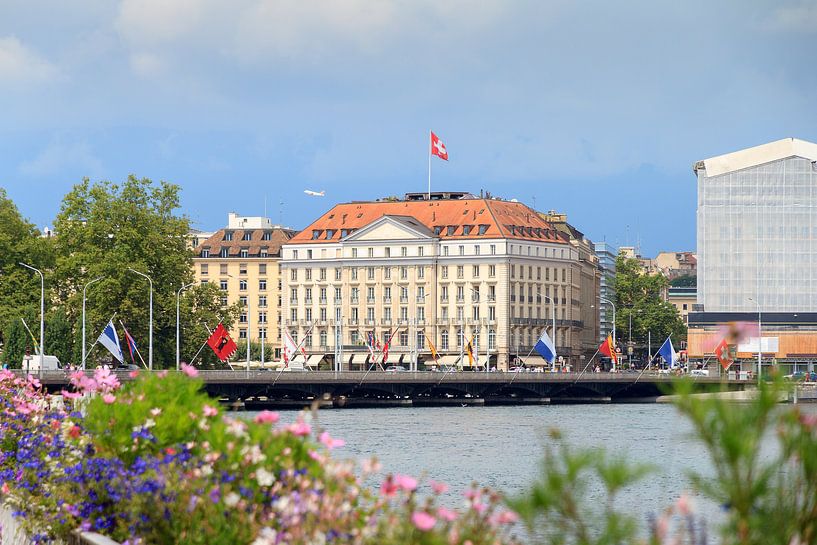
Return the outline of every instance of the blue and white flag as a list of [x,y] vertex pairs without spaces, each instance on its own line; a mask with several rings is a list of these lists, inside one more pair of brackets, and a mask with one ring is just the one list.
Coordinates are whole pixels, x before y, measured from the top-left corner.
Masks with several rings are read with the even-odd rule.
[[556,360],[556,351],[555,346],[551,338],[547,334],[544,330],[541,336],[533,348],[541,355],[541,357],[551,364]]
[[669,364],[670,368],[675,368],[677,363],[678,359],[671,342],[670,337],[668,337],[659,349],[657,353],[659,355]]
[[124,360],[123,355],[117,334],[111,319],[99,337],[97,341],[104,347],[122,364]]

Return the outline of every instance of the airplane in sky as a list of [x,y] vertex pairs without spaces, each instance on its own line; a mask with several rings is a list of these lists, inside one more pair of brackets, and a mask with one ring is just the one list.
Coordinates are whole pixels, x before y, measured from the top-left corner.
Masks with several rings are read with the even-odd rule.
[[304,193],[310,196],[320,197],[324,197],[325,195],[325,190],[318,192],[307,189],[308,190],[304,190]]

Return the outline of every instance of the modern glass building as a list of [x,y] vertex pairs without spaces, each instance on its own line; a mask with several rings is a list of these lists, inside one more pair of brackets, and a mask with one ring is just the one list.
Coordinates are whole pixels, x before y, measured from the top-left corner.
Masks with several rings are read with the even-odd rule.
[[697,294],[698,309],[707,313],[738,312],[757,312],[759,303],[761,312],[803,312],[817,310],[817,157],[817,144],[790,138],[696,162],[694,169],[698,179],[697,246],[698,267]]
[[615,293],[613,284],[615,276],[616,266],[616,252],[614,248],[605,242],[597,242],[594,245],[600,271],[600,297],[599,318],[600,322],[599,337],[599,342],[603,341],[613,330],[613,319],[614,315],[612,306],[604,300],[614,301],[615,297]]

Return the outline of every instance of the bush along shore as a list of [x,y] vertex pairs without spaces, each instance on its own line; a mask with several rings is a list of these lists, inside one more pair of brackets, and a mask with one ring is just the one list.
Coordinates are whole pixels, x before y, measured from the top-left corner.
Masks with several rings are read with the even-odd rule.
[[[444,505],[445,483],[428,481],[429,494],[419,495],[415,476],[382,473],[375,458],[357,462],[334,459],[330,452],[344,443],[318,427],[311,413],[302,413],[293,424],[280,424],[276,412],[262,411],[252,420],[230,417],[202,392],[196,370],[184,365],[183,372],[134,373],[135,380],[123,387],[107,369],[71,375],[72,390],[50,397],[35,378],[0,371],[0,487],[4,503],[33,544],[64,541],[78,530],[98,532],[126,545],[170,544],[233,545],[322,544],[515,545],[521,533],[525,543],[595,545],[634,544],[664,545],[717,543],[743,545],[766,544],[801,545],[817,543],[817,416],[776,403],[783,384],[762,385],[755,402],[736,405],[717,399],[697,399],[683,391],[676,405],[709,450],[716,476],[689,475],[695,492],[716,500],[725,510],[724,524],[710,537],[702,518],[694,514],[688,495],[663,511],[644,516],[618,510],[615,495],[656,470],[630,462],[625,455],[609,455],[599,449],[578,450],[569,446],[558,431],[551,431],[541,470],[528,491],[508,500],[496,492],[475,486],[465,491],[459,505]],[[777,441],[772,455],[760,455],[763,442]]]

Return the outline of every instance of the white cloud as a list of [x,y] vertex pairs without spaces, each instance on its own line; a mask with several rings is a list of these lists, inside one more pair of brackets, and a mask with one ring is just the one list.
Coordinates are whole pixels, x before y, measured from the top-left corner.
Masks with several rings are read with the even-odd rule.
[[57,74],[57,69],[49,62],[28,48],[14,36],[0,37],[0,84],[14,86],[21,86],[31,83],[37,83],[49,80]]
[[796,6],[789,6],[778,8],[774,14],[773,25],[776,29],[786,31],[798,31],[814,33],[817,32],[817,1],[812,0],[807,2],[803,2]]
[[101,177],[104,171],[103,163],[94,153],[90,145],[86,142],[78,142],[64,143],[60,141],[56,141],[40,152],[37,156],[30,160],[22,162],[18,167],[19,172],[24,175],[36,178],[57,175],[66,175],[70,176],[76,174],[96,178]]

